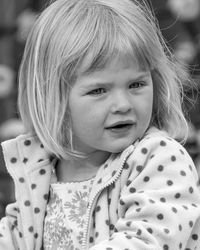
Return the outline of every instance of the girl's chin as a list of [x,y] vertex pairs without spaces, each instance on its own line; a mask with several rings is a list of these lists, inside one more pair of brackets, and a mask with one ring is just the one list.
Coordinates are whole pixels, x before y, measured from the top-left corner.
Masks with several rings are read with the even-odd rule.
[[131,143],[128,143],[121,145],[120,146],[111,148],[109,152],[112,153],[121,153],[122,152],[131,145],[132,145],[132,141]]

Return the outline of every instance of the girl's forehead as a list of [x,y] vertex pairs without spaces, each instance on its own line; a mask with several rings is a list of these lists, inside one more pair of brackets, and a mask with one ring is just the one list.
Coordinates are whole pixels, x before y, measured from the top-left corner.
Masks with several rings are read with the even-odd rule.
[[119,70],[126,69],[132,67],[133,67],[138,70],[146,70],[150,68],[146,66],[142,63],[142,60],[137,56],[133,54],[135,53],[129,54],[121,54],[123,53],[118,54],[116,53],[109,58],[109,57],[100,65],[93,65],[92,60],[92,55],[90,54],[87,55],[83,60],[78,70],[78,75],[87,74],[100,70],[112,67],[112,68],[119,69]]

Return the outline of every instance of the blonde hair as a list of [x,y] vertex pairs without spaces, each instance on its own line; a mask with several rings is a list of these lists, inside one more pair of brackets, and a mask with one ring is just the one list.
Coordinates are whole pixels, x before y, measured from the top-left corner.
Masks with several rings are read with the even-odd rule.
[[68,104],[68,97],[70,88],[75,81],[78,70],[85,57],[90,53],[90,59],[85,67],[85,71],[90,72],[103,67],[116,56],[127,56],[131,58],[136,58],[139,64],[146,69],[151,69],[154,86],[154,99],[152,124],[159,128],[168,131],[170,136],[182,138],[186,135],[187,123],[182,111],[183,84],[180,76],[184,76],[184,72],[175,62],[161,35],[156,23],[155,19],[145,1],[137,0],[57,0],[52,3],[41,13],[28,37],[19,73],[19,89],[18,104],[20,113],[27,130],[34,132],[46,148],[54,155],[65,158],[70,154],[76,154],[72,147],[72,137]]

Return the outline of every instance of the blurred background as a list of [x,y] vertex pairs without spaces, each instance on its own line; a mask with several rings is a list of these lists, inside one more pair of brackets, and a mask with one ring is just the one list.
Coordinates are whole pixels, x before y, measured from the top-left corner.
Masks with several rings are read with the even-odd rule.
[[[18,84],[17,80],[18,76],[18,71],[24,48],[25,43],[29,32],[37,16],[45,7],[48,3],[48,0],[0,0],[0,142],[15,137],[25,131],[22,123],[19,118],[17,110],[17,94]],[[177,59],[188,67],[188,75],[197,83],[197,88],[187,94],[195,100],[195,104],[186,103],[187,110],[190,121],[190,131],[188,140],[185,145],[186,148],[193,159],[199,172],[200,166],[200,96],[197,94],[200,89],[200,0],[148,0],[149,4],[154,10],[162,33],[167,43],[171,50],[175,55]],[[13,182],[7,173],[2,155],[2,150],[0,150],[0,219],[4,214],[5,206],[14,200]]]

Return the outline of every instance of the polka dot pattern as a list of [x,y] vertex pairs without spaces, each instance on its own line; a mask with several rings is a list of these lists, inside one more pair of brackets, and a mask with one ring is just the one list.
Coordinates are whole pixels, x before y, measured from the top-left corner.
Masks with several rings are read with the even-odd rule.
[[[45,207],[47,200],[46,195],[49,191],[47,179],[50,179],[51,170],[49,158],[47,153],[34,137],[27,138],[27,136],[20,136],[15,139],[5,142],[3,147],[5,154],[5,160],[8,170],[18,185],[16,187],[16,192],[18,199],[16,204],[9,205],[6,211],[8,221],[9,219],[10,228],[7,223],[5,224],[0,223],[0,249],[6,249],[10,249],[10,245],[11,239],[8,243],[8,248],[6,248],[6,244],[7,236],[9,231],[15,235],[17,245],[13,246],[13,249],[26,249],[25,242],[25,237],[30,243],[29,248],[34,250],[35,241],[42,243],[41,231],[43,223],[43,219]],[[38,229],[35,228],[35,222],[38,221]],[[37,199],[33,199],[33,197],[37,197]],[[15,205],[19,205],[19,207]]]
[[24,157],[23,162],[25,165],[27,163],[28,159],[29,158]]
[[[93,188],[91,192],[91,197],[95,202],[92,207],[91,213],[90,228],[87,241],[88,247],[93,247],[92,250],[115,250],[115,246],[123,250],[131,250],[130,244],[139,250],[138,244],[142,245],[144,249],[148,249],[148,244],[154,244],[151,242],[158,242],[161,249],[168,250],[180,249],[189,250],[198,249],[200,242],[200,222],[196,222],[200,215],[200,196],[196,185],[198,182],[194,174],[195,168],[185,149],[178,143],[168,137],[158,134],[152,132],[135,145],[131,146],[121,154],[115,155],[102,166],[99,170],[94,182]],[[19,189],[16,192],[24,195],[19,195],[20,199],[16,204],[8,208],[8,212],[15,215],[11,220],[11,229],[2,229],[0,225],[0,250],[2,241],[7,230],[11,230],[15,237],[18,245],[16,249],[25,249],[24,241],[25,237],[30,243],[30,249],[33,250],[35,245],[40,249],[42,245],[42,230],[46,204],[49,199],[49,186],[52,164],[50,158],[45,151],[43,145],[32,138],[28,137],[20,137],[17,141],[5,147],[7,157],[6,162],[11,173],[14,171],[15,180]],[[21,153],[17,152],[21,147]],[[152,246],[156,249],[158,246]],[[94,195],[98,193],[98,197]],[[152,241],[153,237],[156,241]]]
[[16,157],[12,157],[10,161],[12,163],[16,163],[17,162],[17,158]]
[[[166,150],[167,150],[169,146],[174,144],[174,140],[162,139],[157,143],[158,151],[163,151],[163,155],[166,160],[164,161],[155,151],[153,154],[148,146],[141,146],[140,154],[144,156],[144,162],[136,160],[135,172],[132,172],[133,180],[129,174],[129,177],[126,181],[124,190],[125,196],[122,195],[119,201],[119,211],[124,211],[126,213],[121,216],[125,221],[127,212],[129,219],[132,214],[136,221],[147,214],[149,215],[144,220],[145,230],[138,229],[136,232],[137,238],[140,237],[143,239],[143,234],[149,233],[155,237],[159,234],[162,235],[160,241],[162,243],[163,249],[174,249],[175,244],[177,249],[183,249],[186,243],[180,235],[185,235],[189,238],[188,245],[189,245],[190,239],[194,242],[198,239],[195,234],[190,236],[190,231],[194,229],[194,222],[188,218],[191,217],[184,211],[193,211],[192,204],[199,206],[196,204],[191,202],[189,195],[198,190],[192,185],[187,186],[190,183],[187,178],[194,178],[189,171],[191,172],[191,164],[187,164],[190,160],[186,154],[184,149],[180,149],[180,145],[176,144],[175,150],[171,150],[168,155]],[[172,231],[174,231],[174,227],[169,222],[171,218],[180,218],[180,224],[177,225],[177,233],[178,237],[170,242],[169,239]],[[146,199],[146,193],[150,194],[151,188],[154,184],[154,191],[157,184],[159,190],[163,188],[164,192],[159,191],[157,196],[155,191],[151,194],[153,194],[152,198]],[[129,228],[133,226],[132,222],[133,220],[126,221],[123,225],[123,222],[117,224],[117,228],[119,231],[120,226]],[[149,158],[152,162],[152,172],[147,168],[145,155],[147,158],[149,153]],[[131,209],[128,205],[137,198],[137,196],[140,202],[136,201]],[[130,235],[126,235],[126,239],[134,241],[134,237]],[[159,181],[155,183],[154,181],[158,175]],[[149,217],[151,208],[153,216]],[[140,193],[145,200],[141,201]],[[135,185],[134,177],[138,181]],[[184,204],[187,195],[187,204]],[[182,161],[180,165],[180,158],[184,158]],[[129,201],[128,192],[131,196]],[[180,183],[182,183],[182,187],[180,189]],[[149,225],[147,221],[152,221]],[[142,186],[138,186],[140,182]],[[185,214],[184,220],[183,218],[183,214]],[[111,206],[112,204],[112,198],[111,200]],[[187,159],[185,163],[185,158]]]
[[31,141],[27,139],[27,140],[24,141],[24,145],[26,146],[30,146],[31,145]]

